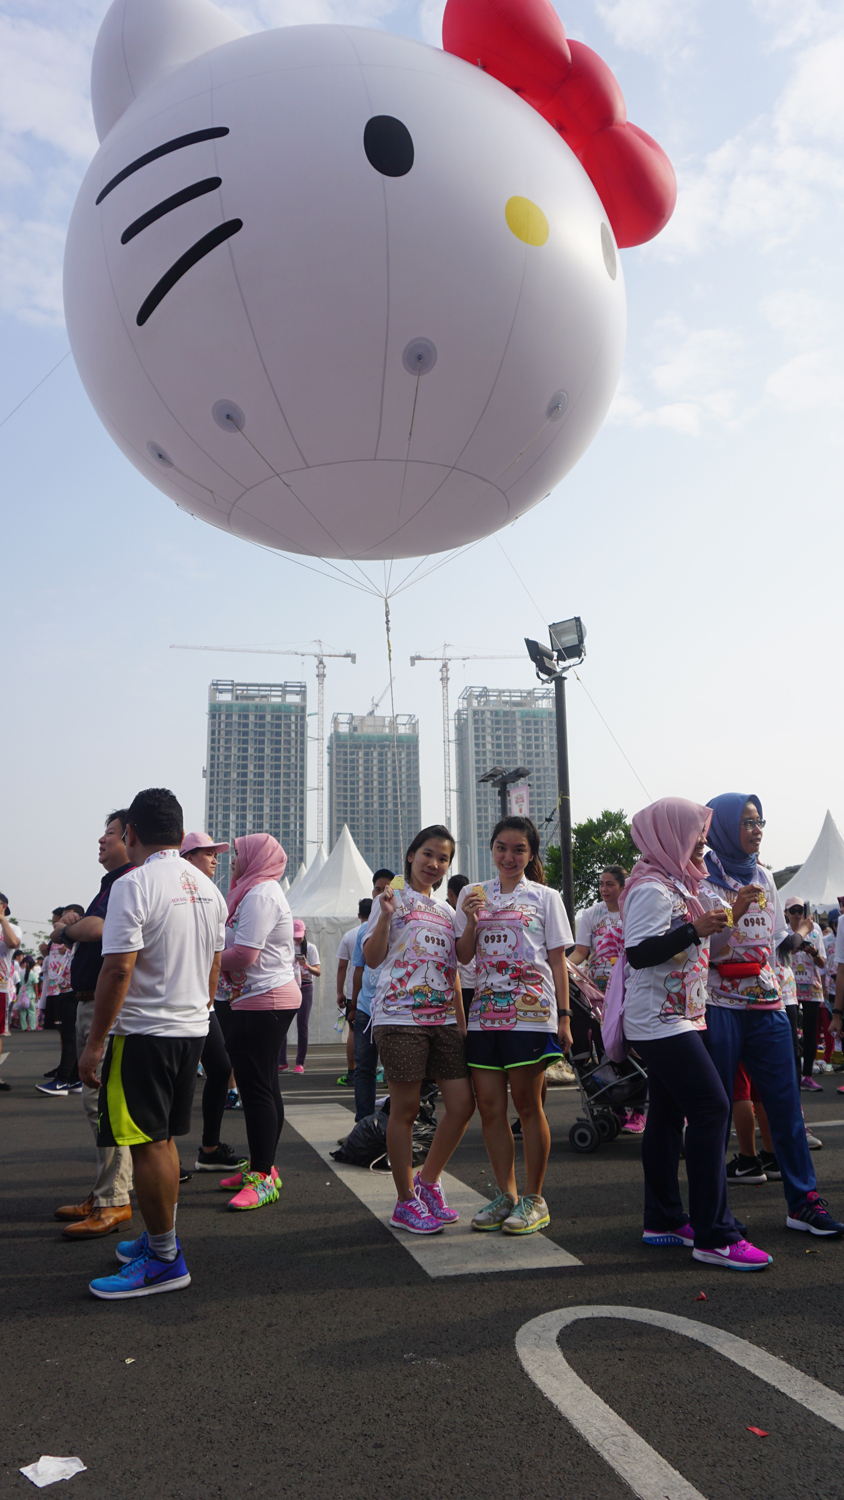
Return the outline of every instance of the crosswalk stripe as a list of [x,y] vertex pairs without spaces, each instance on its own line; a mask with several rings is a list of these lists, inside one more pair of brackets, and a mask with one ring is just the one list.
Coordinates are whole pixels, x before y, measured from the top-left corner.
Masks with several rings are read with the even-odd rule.
[[443,1174],[442,1183],[449,1205],[460,1211],[460,1221],[436,1236],[420,1236],[392,1228],[389,1222],[396,1200],[392,1175],[372,1172],[333,1161],[329,1153],[337,1148],[337,1138],[348,1134],[353,1119],[345,1108],[328,1104],[316,1106],[293,1104],[285,1107],[287,1121],[328,1166],[432,1278],[481,1273],[509,1272],[526,1269],[577,1267],[583,1263],[541,1232],[523,1238],[495,1233],[480,1233],[471,1229],[470,1219],[488,1201],[449,1173]]

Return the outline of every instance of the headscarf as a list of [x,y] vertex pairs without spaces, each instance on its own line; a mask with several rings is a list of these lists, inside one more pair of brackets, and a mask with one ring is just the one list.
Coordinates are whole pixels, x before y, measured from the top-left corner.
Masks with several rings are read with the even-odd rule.
[[692,919],[702,916],[704,909],[696,897],[699,884],[708,874],[705,864],[693,860],[693,850],[703,831],[708,831],[712,816],[711,809],[684,799],[671,797],[659,800],[637,813],[633,818],[631,827],[633,841],[642,852],[623,888],[619,900],[621,912],[632,888],[645,881],[657,881],[671,890],[679,881],[690,894],[687,902]]
[[757,883],[757,858],[755,854],[744,851],[741,844],[741,821],[744,808],[748,802],[754,802],[762,817],[762,802],[756,794],[724,793],[710,800],[707,805],[713,813],[707,842],[717,858],[708,853],[704,857],[709,877],[714,884],[727,888],[723,876],[724,872],[744,885]]
[[254,833],[237,838],[233,842],[239,865],[238,879],[231,885],[226,898],[230,922],[246,893],[259,883],[270,881],[281,881],[287,864],[286,852],[275,838],[265,833]]

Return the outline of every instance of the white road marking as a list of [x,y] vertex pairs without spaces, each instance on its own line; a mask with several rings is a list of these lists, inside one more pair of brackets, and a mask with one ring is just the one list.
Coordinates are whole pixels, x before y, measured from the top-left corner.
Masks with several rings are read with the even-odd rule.
[[373,1172],[335,1162],[329,1153],[337,1148],[337,1137],[348,1134],[351,1123],[349,1112],[333,1105],[285,1105],[286,1119],[340,1179],[384,1225],[432,1278],[479,1273],[508,1272],[524,1269],[561,1268],[581,1265],[579,1260],[541,1233],[521,1238],[495,1233],[480,1233],[471,1229],[470,1219],[487,1200],[448,1173],[443,1175],[443,1186],[449,1204],[460,1212],[460,1222],[433,1236],[420,1236],[392,1229],[389,1223],[397,1198],[391,1174]]
[[[543,1314],[522,1326],[516,1337],[516,1349],[527,1373],[552,1403],[642,1500],[707,1500],[694,1488],[574,1373],[556,1343],[561,1330],[583,1318],[610,1318],[643,1323],[698,1340],[844,1432],[844,1398],[780,1359],[723,1330],[676,1315],[643,1308],[608,1306],[579,1306]],[[737,1488],[741,1488],[741,1477],[736,1475]]]

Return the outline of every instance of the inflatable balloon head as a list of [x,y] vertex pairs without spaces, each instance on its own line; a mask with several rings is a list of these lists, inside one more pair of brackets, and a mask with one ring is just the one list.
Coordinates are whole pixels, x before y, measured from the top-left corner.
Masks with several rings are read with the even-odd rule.
[[448,0],[443,51],[385,32],[333,25],[295,26],[249,35],[205,0],[115,0],[104,20],[92,59],[92,105],[101,146],[81,186],[69,229],[65,261],[65,305],[73,356],[100,419],[131,462],[184,510],[236,535],[294,553],[362,559],[414,556],[456,547],[493,533],[547,496],[590,444],[611,402],[623,355],[626,304],[618,248],[655,234],[673,207],[673,173],[658,147],[626,122],[618,86],[596,55],[568,40],[547,0]]

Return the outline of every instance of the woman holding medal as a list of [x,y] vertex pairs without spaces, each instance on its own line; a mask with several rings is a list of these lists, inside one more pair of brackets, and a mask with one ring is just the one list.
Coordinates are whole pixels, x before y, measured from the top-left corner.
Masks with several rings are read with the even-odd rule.
[[[706,1018],[710,1055],[730,1100],[739,1062],[745,1063],[766,1112],[788,1208],[786,1227],[826,1237],[844,1234],[844,1225],[830,1217],[824,1200],[819,1198],[802,1113],[798,1082],[794,1066],[792,1033],[772,964],[776,962],[776,948],[790,939],[773,877],[757,860],[765,824],[758,795],[726,793],[707,803],[713,817],[707,834],[706,879],[700,889],[711,908],[720,905],[727,913],[728,925],[711,939]],[[791,950],[798,951],[805,940],[799,931],[790,935]]]
[[[463,888],[454,918],[459,963],[476,959],[476,986],[467,1025],[466,1052],[482,1122],[484,1139],[500,1193],[471,1220],[473,1229],[523,1235],[533,1233],[551,1223],[542,1192],[550,1149],[550,1133],[542,1102],[545,1068],[572,1045],[565,950],[573,939],[560,894],[546,885],[539,849],[539,833],[531,819],[510,815],[496,825],[490,843],[497,874],[495,880]],[[514,1139],[507,1117],[507,1084],[522,1125],[526,1181],[526,1192],[520,1196],[516,1184]]]
[[[363,944],[363,957],[368,968],[380,970],[372,1006],[373,1037],[388,1081],[390,1100],[387,1146],[398,1199],[390,1224],[417,1234],[435,1234],[460,1217],[447,1203],[439,1178],[464,1133],[475,1108],[464,1050],[465,1022],[457,979],[452,908],[434,896],[446,876],[456,849],[448,828],[435,824],[419,832],[407,850],[403,872],[373,902]],[[423,1167],[413,1176],[413,1124],[419,1111],[421,1084],[426,1079],[437,1082],[446,1112],[438,1125]]]

